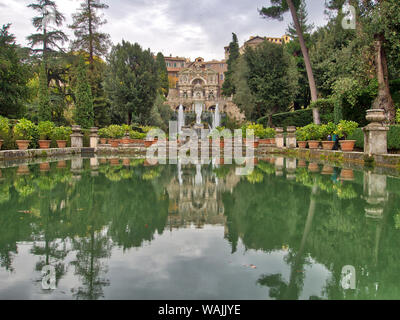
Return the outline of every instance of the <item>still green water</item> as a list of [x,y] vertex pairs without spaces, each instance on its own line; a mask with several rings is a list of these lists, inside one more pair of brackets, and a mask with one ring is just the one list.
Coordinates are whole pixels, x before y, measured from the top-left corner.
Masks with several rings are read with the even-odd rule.
[[[233,165],[212,164],[200,165],[163,165],[151,166],[142,159],[101,160],[97,169],[95,159],[78,159],[45,164],[1,169],[0,190],[0,299],[400,299],[400,180],[395,177],[317,165],[281,158],[269,158],[259,162],[251,176],[237,176]],[[48,264],[56,269],[56,290],[44,290],[42,286],[42,270]],[[353,271],[347,280],[342,273],[346,267]]]

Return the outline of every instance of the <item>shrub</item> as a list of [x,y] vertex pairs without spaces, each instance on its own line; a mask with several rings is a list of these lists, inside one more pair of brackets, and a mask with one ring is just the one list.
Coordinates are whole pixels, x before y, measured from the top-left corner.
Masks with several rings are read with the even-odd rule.
[[34,136],[35,134],[36,136],[36,126],[30,121],[26,119],[22,119],[18,121],[18,122],[14,127],[13,132],[14,130],[14,136],[16,140],[32,140]]
[[388,149],[391,150],[400,150],[400,125],[395,125],[391,126],[389,131],[388,134]]
[[396,118],[396,122],[400,124],[400,108],[397,109]]
[[273,128],[265,128],[263,131],[263,136],[259,138],[265,139],[268,139],[275,138],[276,134],[276,130]]
[[4,140],[8,139],[10,132],[10,124],[8,119],[4,117],[0,116],[0,140]]
[[50,121],[43,121],[38,123],[37,130],[39,135],[39,139],[42,140],[50,140],[51,138],[52,133],[55,127],[54,123]]
[[108,133],[110,138],[116,139],[120,139],[124,136],[125,132],[123,128],[121,126],[117,125],[110,125],[107,129]]
[[53,129],[52,134],[52,139],[57,141],[58,140],[68,140],[70,136],[72,133],[72,129],[68,127],[66,127],[60,126],[62,127],[57,127]]
[[355,147],[361,149],[365,148],[364,147],[364,133],[362,129],[363,128],[357,128],[352,134],[348,136],[348,140],[355,140],[356,142]]
[[137,131],[131,130],[130,129],[129,134],[131,139],[135,139],[142,140],[146,138],[146,133],[142,133]]
[[318,140],[318,141],[322,140],[321,127],[322,126],[311,123],[303,128],[305,141],[314,140]]
[[359,127],[358,123],[353,121],[341,120],[338,125],[336,130],[335,131],[335,135],[336,133],[339,137],[340,138],[347,138],[347,137],[352,135],[357,128]]
[[334,104],[335,104],[333,99],[318,99],[317,101],[311,102],[310,107],[311,109],[316,108],[318,108],[323,114],[332,113],[333,113],[334,109]]
[[336,125],[332,122],[327,123],[329,124],[324,124],[320,126],[320,132],[322,139],[327,139],[329,135],[331,138],[336,130]]
[[307,141],[307,137],[306,130],[305,131],[304,127],[299,127],[298,129],[297,127],[296,133],[296,137],[298,141]]
[[100,138],[109,138],[109,136],[107,128],[102,128],[100,129],[99,129],[98,133]]

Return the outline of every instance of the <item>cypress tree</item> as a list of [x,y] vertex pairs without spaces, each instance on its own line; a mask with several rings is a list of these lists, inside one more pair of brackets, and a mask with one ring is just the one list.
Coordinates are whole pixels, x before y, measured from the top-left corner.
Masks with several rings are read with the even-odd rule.
[[81,57],[77,70],[77,81],[75,91],[75,102],[74,121],[79,125],[84,128],[88,128],[93,127],[94,123],[94,117],[93,100],[92,95],[91,88],[89,84],[86,65],[83,57]]
[[44,62],[42,62],[40,67],[39,78],[39,120],[42,121],[51,121],[52,119],[52,115],[50,101],[48,85],[48,77],[47,75],[46,66]]
[[162,53],[161,52],[157,54],[156,61],[157,72],[158,76],[160,91],[165,97],[167,97],[169,92],[169,84],[168,73],[165,61],[165,59]]
[[232,79],[233,77],[234,69],[234,65],[236,61],[237,61],[240,55],[239,50],[239,46],[237,36],[234,32],[232,41],[229,45],[229,59],[227,60],[228,70],[225,74],[225,80],[222,87],[222,94],[226,96],[230,96],[236,92],[235,87]]

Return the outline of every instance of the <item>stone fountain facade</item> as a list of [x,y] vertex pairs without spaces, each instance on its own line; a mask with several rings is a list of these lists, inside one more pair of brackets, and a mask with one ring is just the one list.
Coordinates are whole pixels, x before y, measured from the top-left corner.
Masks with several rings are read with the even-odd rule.
[[176,89],[170,89],[168,99],[168,103],[174,111],[178,110],[180,105],[183,105],[185,112],[196,112],[196,107],[201,103],[203,112],[214,112],[218,103],[220,113],[225,113],[230,118],[235,119],[240,122],[245,120],[245,116],[235,104],[233,103],[231,98],[224,98],[221,94],[221,83],[220,74],[216,71],[208,67],[203,58],[197,58],[196,60],[178,73],[178,80]]

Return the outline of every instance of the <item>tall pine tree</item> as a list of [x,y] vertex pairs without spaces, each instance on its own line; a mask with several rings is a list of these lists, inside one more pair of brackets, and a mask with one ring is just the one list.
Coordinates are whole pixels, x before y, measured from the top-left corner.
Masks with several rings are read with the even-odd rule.
[[232,79],[233,77],[234,69],[234,65],[235,63],[238,59],[240,55],[239,51],[239,47],[237,35],[234,32],[232,41],[229,45],[229,57],[227,61],[228,69],[228,70],[225,74],[225,80],[222,87],[222,94],[226,96],[230,96],[234,94],[235,94],[235,87]]
[[69,26],[74,32],[76,38],[72,44],[72,49],[86,51],[89,55],[89,61],[92,66],[96,55],[100,57],[106,55],[111,44],[109,35],[105,33],[100,32],[99,28],[108,22],[97,14],[97,10],[108,9],[108,5],[102,3],[98,0],[83,0],[80,10],[77,14],[73,15],[73,24]]
[[89,128],[94,126],[94,121],[93,100],[91,90],[88,79],[87,72],[87,68],[83,57],[81,57],[79,63],[77,70],[77,79],[75,91],[75,100],[74,121],[79,125],[84,128]]

